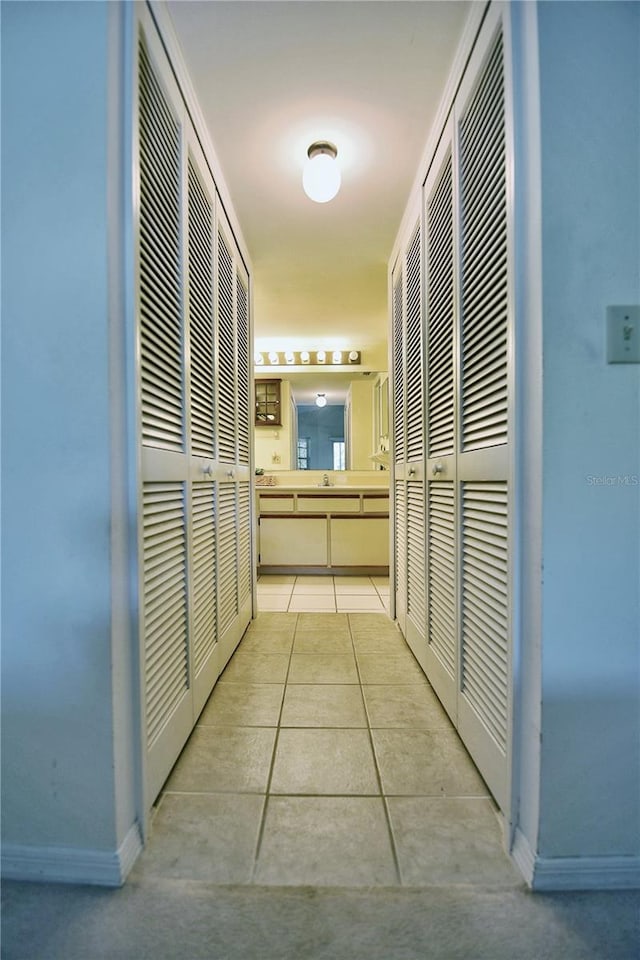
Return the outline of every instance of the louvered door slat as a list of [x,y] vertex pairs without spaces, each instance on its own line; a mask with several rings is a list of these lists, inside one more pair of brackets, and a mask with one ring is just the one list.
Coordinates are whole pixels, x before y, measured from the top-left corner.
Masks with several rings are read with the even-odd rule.
[[460,176],[462,271],[461,294],[462,372],[462,447],[465,452],[506,443],[508,406],[507,387],[507,293],[506,150],[504,112],[502,35],[497,40],[477,89],[471,98],[460,123]]
[[243,484],[239,486],[238,499],[239,539],[239,568],[238,593],[241,603],[249,597],[251,590],[251,550],[250,527],[250,489],[249,484]]
[[139,129],[140,159],[139,281],[142,421],[142,438],[144,444],[181,452],[184,447],[183,398],[182,294],[180,242],[181,232],[181,206],[180,202],[181,152],[179,127],[152,68],[145,46],[141,40],[139,51],[140,124]]
[[143,596],[145,651],[145,698],[147,718],[147,744],[152,746],[188,688],[187,606],[186,583],[186,545],[184,507],[184,489],[182,483],[149,483],[143,485]]
[[403,301],[402,268],[400,268],[393,285],[392,324],[393,346],[393,413],[394,435],[394,458],[396,463],[403,463],[406,457],[405,406],[405,370],[403,324]]
[[421,257],[420,224],[415,229],[408,246],[405,261],[406,304],[405,317],[406,340],[405,355],[406,399],[406,460],[411,461],[421,460],[423,453],[423,352]]
[[407,486],[407,612],[419,630],[423,635],[425,624],[425,519],[424,484],[422,480],[409,480]]
[[444,159],[441,172],[426,207],[427,267],[427,306],[428,434],[428,454],[430,458],[452,454],[454,450],[454,358],[453,354],[454,306],[453,188],[451,152]]
[[214,306],[212,253],[213,247],[213,204],[200,181],[194,162],[189,157],[188,170],[188,270],[189,292],[190,366],[191,374],[190,404],[191,426],[191,453],[209,457],[214,457]]
[[429,645],[451,677],[455,677],[457,640],[456,633],[455,575],[456,566],[455,555],[455,495],[453,482],[442,481],[429,484],[428,527],[430,533],[428,543],[429,599],[428,628]]
[[400,598],[406,598],[407,586],[406,555],[406,503],[405,484],[401,481],[395,481],[395,535],[394,539],[396,582],[396,592]]
[[234,322],[234,276],[232,255],[223,233],[219,229],[218,234],[218,417],[218,426],[219,460],[232,464],[236,458],[236,383],[235,379],[236,361]]
[[250,453],[249,444],[250,438],[249,415],[250,392],[249,371],[249,326],[248,293],[244,280],[238,272],[236,279],[237,353],[237,372],[238,446],[238,459],[240,463],[248,465],[250,460]]
[[467,482],[463,484],[462,527],[462,690],[502,751],[506,750],[507,704],[508,620],[508,517],[507,486],[505,482]]
[[216,585],[216,551],[215,484],[211,482],[197,482],[192,485],[192,521],[193,527],[192,568],[193,620],[191,629],[194,664],[194,675],[198,675],[214,648],[217,638],[216,614],[217,610]]
[[218,522],[218,575],[219,631],[221,637],[231,625],[238,612],[237,592],[238,588],[237,529],[237,500],[235,484],[220,484],[219,489]]

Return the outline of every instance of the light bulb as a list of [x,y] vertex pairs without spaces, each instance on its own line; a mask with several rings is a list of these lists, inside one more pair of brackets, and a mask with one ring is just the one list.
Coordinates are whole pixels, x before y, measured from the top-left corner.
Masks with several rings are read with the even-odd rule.
[[326,355],[325,351],[320,350],[322,351],[317,351],[316,355],[317,363],[320,364],[324,364],[326,360]]
[[302,364],[308,364],[310,361],[310,355],[308,351],[303,351],[300,353],[300,357]]
[[343,352],[335,350],[337,351],[333,351],[332,358],[332,362],[335,364],[341,364],[342,360],[342,353]]
[[263,365],[264,361],[264,357],[263,357],[262,353],[257,353],[255,359],[255,364],[258,365]]
[[340,169],[337,163],[337,150],[334,145],[327,142],[321,141],[311,145],[308,150],[308,158],[303,171],[303,188],[308,197],[317,203],[325,203],[334,198],[340,189],[341,183]]
[[317,394],[315,402],[317,406],[321,408],[326,406],[327,402],[325,394]]
[[294,353],[288,350],[285,354],[285,360],[287,364],[294,364],[295,360]]
[[279,355],[275,352],[273,351],[269,353],[269,357],[268,357],[271,364],[277,365],[279,362]]

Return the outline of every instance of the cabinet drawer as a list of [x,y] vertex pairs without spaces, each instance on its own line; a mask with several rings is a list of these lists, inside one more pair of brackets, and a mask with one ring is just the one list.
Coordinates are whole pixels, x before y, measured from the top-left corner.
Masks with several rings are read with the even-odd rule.
[[259,498],[259,514],[272,513],[282,513],[293,512],[294,506],[294,500],[293,496],[280,496],[271,494],[269,495],[261,495]]
[[357,495],[347,496],[343,495],[307,496],[302,496],[298,495],[298,512],[321,513],[360,513],[360,497]]

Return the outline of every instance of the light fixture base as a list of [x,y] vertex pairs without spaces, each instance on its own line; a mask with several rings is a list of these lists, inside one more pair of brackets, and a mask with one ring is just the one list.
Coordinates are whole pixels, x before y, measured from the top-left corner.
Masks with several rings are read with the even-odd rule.
[[337,149],[335,145],[327,141],[316,141],[309,146],[307,153],[309,159],[312,159],[317,156],[325,154],[335,160],[337,156]]

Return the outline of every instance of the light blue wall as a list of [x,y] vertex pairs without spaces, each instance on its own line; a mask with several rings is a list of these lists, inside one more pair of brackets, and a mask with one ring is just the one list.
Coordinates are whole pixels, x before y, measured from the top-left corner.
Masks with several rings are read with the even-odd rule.
[[112,850],[116,845],[111,671],[109,361],[107,295],[107,3],[2,3],[2,263],[3,487],[2,800],[4,843]]
[[[543,289],[543,557],[541,809],[539,851],[546,858],[640,853],[640,707],[639,644],[640,622],[640,456],[640,366],[605,364],[605,311],[608,304],[640,303],[640,6],[636,3],[597,2],[551,3],[538,4],[541,90]],[[603,478],[630,477],[630,483]]]

